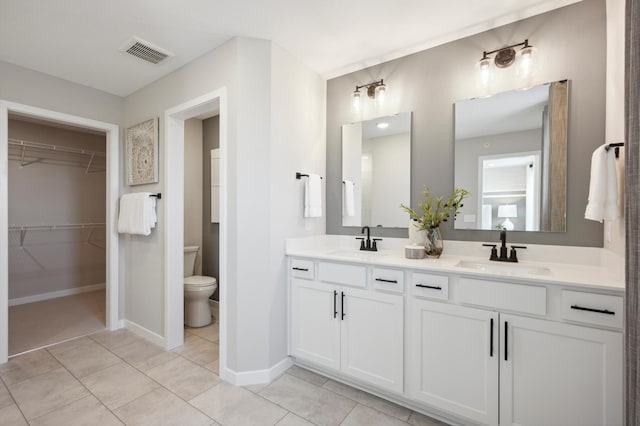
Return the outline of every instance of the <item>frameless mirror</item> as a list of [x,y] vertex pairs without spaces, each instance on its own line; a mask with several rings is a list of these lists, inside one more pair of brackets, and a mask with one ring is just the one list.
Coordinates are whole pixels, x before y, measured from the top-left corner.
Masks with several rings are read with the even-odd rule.
[[564,80],[536,86],[525,90],[515,90],[488,97],[460,101],[455,103],[455,187],[469,190],[472,194],[465,201],[455,222],[455,229],[466,229],[562,232],[566,231],[566,173],[568,102],[568,81]]
[[408,221],[406,213],[399,208],[400,204],[410,205],[410,187],[411,111],[342,126],[342,178],[343,226],[366,226],[392,228],[407,228]]

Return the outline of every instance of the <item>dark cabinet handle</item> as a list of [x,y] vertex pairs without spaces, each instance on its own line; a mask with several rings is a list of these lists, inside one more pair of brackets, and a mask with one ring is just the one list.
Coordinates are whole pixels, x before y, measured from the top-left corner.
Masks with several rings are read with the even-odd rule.
[[396,280],[391,280],[380,278],[375,278],[375,281],[390,283],[398,284],[397,283],[399,282]]
[[341,320],[344,320],[345,316],[344,303],[345,293],[343,292],[341,292]]
[[333,308],[334,308],[333,318],[335,319],[337,316],[337,292],[338,291],[334,290]]
[[508,322],[505,321],[504,331],[505,335],[504,340],[504,346],[505,344],[504,351],[505,361],[509,360],[508,359]]
[[606,309],[598,309],[586,307],[584,307],[577,305],[572,305],[571,308],[572,309],[585,311],[598,313],[610,315],[615,315],[615,311],[610,311]]
[[299,271],[309,271],[309,269],[308,268],[304,268],[294,267],[291,269]]
[[490,320],[490,357],[493,357],[494,347],[494,320],[492,317]]
[[419,284],[414,285],[417,287],[424,288],[440,290],[442,290],[442,287],[438,286],[434,286]]

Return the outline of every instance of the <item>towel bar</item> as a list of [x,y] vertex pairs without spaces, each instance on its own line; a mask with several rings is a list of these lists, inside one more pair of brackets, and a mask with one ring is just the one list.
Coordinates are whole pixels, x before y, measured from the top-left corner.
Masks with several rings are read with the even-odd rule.
[[[309,177],[309,175],[308,174],[304,174],[300,172],[296,172],[296,179],[298,179],[298,180],[302,178],[303,177]],[[323,179],[323,177],[320,177],[320,179]]]

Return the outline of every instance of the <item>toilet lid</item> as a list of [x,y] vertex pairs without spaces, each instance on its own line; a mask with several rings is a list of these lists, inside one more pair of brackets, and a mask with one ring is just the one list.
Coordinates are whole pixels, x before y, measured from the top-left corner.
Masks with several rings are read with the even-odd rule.
[[216,278],[207,276],[191,276],[184,278],[184,284],[191,286],[209,286],[217,283]]

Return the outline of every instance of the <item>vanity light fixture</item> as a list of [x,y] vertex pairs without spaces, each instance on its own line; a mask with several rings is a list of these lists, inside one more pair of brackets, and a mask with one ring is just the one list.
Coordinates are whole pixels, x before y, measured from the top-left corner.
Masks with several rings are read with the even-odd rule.
[[384,83],[383,79],[378,80],[364,85],[356,85],[355,91],[352,94],[353,111],[359,112],[361,108],[361,98],[362,100],[360,89],[366,89],[367,96],[375,101],[377,107],[381,107],[384,105],[386,94],[387,87]]
[[385,129],[389,127],[389,123],[385,122],[381,122],[377,124],[377,127],[380,129]]
[[528,39],[524,39],[526,41],[490,51],[484,51],[482,57],[479,62],[480,64],[480,69],[484,71],[489,69],[491,61],[490,55],[496,54],[493,60],[497,68],[506,68],[510,66],[515,62],[518,54],[514,48],[522,46],[519,52],[523,67],[526,63],[527,70],[530,66],[533,52],[533,46],[529,45]]

